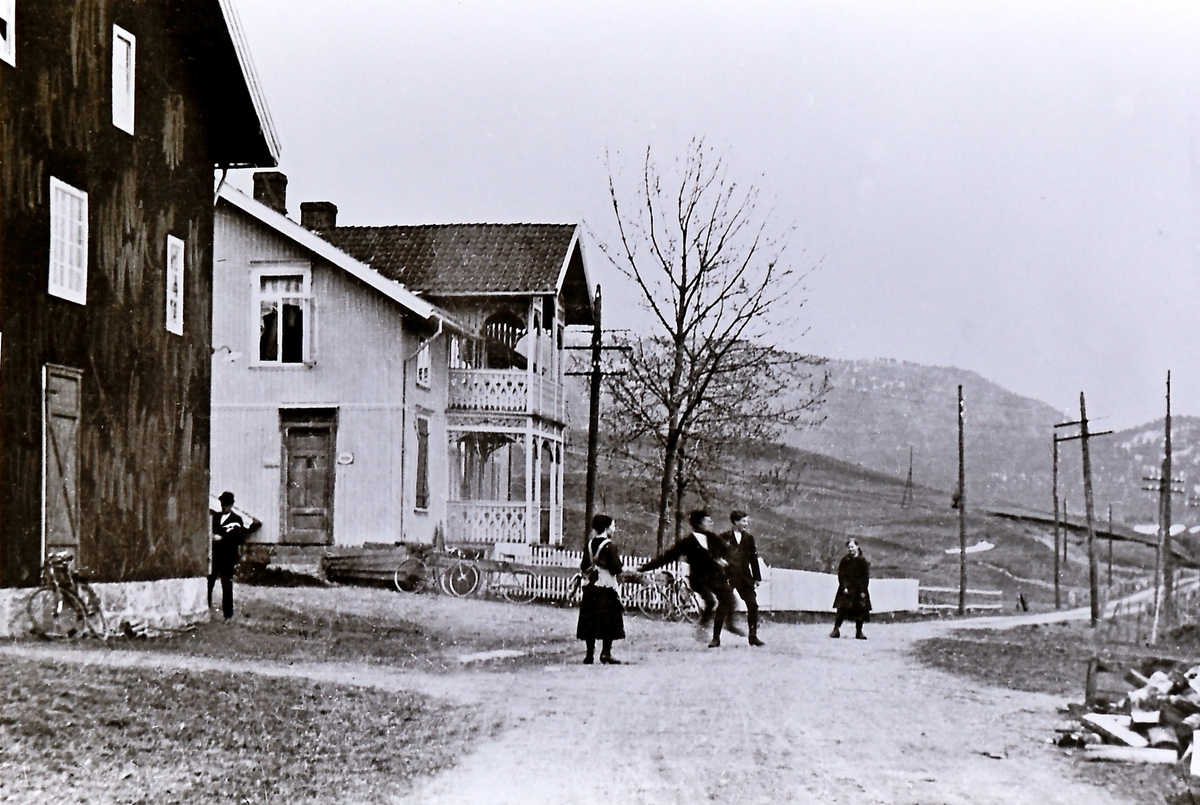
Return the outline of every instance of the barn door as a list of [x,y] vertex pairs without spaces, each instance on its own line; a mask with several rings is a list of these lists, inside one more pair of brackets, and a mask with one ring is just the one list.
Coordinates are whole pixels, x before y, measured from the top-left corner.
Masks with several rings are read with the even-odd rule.
[[323,410],[281,411],[281,423],[283,434],[284,502],[284,542],[289,544],[332,545],[334,472],[335,466],[334,456],[336,412]]
[[44,552],[67,549],[77,556],[79,543],[79,516],[78,493],[80,401],[81,371],[47,364],[43,369],[44,400],[42,498]]

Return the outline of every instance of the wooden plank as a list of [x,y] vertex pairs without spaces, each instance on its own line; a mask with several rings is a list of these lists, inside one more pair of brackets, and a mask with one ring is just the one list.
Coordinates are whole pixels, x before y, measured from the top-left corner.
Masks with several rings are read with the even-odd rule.
[[[956,594],[959,592],[958,588],[930,587],[926,586],[920,586],[918,591],[925,592]],[[979,590],[969,589],[965,592],[970,595],[992,596],[999,597],[1003,595],[1003,591]]]
[[1086,759],[1093,761],[1116,761],[1165,764],[1174,764],[1179,759],[1176,751],[1172,749],[1137,748],[1128,746],[1099,745],[1087,745],[1084,750]]
[[1179,743],[1178,738],[1174,730],[1168,727],[1158,726],[1152,726],[1147,732],[1147,738],[1152,748],[1170,748],[1174,751],[1178,750]]
[[1134,748],[1147,748],[1150,744],[1145,737],[1129,729],[1131,721],[1129,716],[1123,716],[1106,714],[1088,713],[1083,716],[1081,720],[1084,725],[1105,737]]
[[1156,710],[1148,710],[1132,709],[1130,715],[1132,724],[1142,726],[1157,726],[1160,722],[1160,713]]

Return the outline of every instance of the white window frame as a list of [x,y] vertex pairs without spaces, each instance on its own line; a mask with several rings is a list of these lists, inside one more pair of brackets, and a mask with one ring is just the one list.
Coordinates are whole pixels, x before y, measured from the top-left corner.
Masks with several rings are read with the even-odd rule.
[[418,351],[416,357],[416,385],[421,388],[427,389],[431,388],[431,370],[432,366],[431,345],[430,341],[427,340],[422,342],[422,346]]
[[185,241],[171,235],[166,235],[165,327],[167,331],[176,335],[182,336],[184,323],[184,293],[186,274]]
[[[52,176],[50,180],[50,243],[47,290],[49,294],[80,305],[86,305],[88,265],[88,194]],[[74,218],[68,218],[72,212],[78,213]]]
[[0,0],[0,20],[6,24],[6,36],[0,40],[0,60],[16,68],[15,25],[15,0]]
[[[113,125],[130,134],[134,134],[135,105],[136,51],[136,37],[132,34],[119,26],[113,24],[112,39],[112,110]],[[122,57],[127,56],[127,60]]]
[[[251,353],[254,357],[252,365],[263,368],[301,368],[312,366],[316,360],[317,327],[316,322],[316,306],[311,287],[311,265],[306,263],[274,263],[252,270],[251,308],[252,324],[250,331],[253,342]],[[298,301],[304,315],[302,330],[302,362],[283,362],[282,325],[279,326],[276,360],[262,360],[260,348],[262,303],[272,301],[281,304],[285,301]],[[262,290],[262,280],[270,278],[292,277],[302,277],[301,292],[297,294],[265,294]]]

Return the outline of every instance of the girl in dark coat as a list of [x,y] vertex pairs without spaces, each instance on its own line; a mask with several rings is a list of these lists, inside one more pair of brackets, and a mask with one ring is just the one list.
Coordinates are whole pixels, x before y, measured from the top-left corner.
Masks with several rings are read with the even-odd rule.
[[623,569],[619,555],[611,538],[615,532],[615,525],[611,517],[599,513],[593,519],[593,531],[586,543],[580,570],[586,581],[582,591],[577,630],[577,638],[586,642],[585,664],[593,664],[596,639],[603,642],[599,661],[603,664],[621,664],[611,654],[612,641],[624,638],[623,609],[616,586],[616,577]]
[[871,603],[868,589],[869,583],[869,562],[864,558],[856,541],[852,539],[847,542],[848,552],[841,560],[838,567],[838,576],[839,586],[833,606],[837,612],[833,629],[829,636],[833,638],[840,638],[840,625],[847,620],[853,620],[856,625],[856,639],[867,639],[862,631],[863,623],[870,619]]

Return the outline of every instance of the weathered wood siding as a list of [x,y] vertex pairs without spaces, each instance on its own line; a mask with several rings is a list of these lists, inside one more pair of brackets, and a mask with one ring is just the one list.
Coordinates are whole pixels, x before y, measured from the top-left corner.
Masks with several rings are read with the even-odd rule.
[[[79,497],[80,559],[103,581],[144,580],[204,574],[208,566],[208,478],[212,200],[212,167],[204,121],[176,39],[169,34],[160,3],[110,0],[18,2],[16,68],[0,63],[0,324],[3,334],[3,393],[0,399],[0,582],[20,586],[36,581],[41,549],[41,369],[49,362],[82,371]],[[84,307],[48,295],[49,179],[53,176],[89,194],[87,303]],[[114,22],[136,35],[136,118],[133,136],[113,126],[111,111],[111,36]],[[165,330],[165,255],[167,234],[186,243],[183,337]]]
[[[415,385],[417,337],[405,330],[402,307],[245,214],[222,202],[217,207],[213,344],[242,354],[233,362],[218,353],[213,370],[213,491],[232,490],[240,506],[264,521],[256,541],[281,542],[284,500],[280,408],[332,408],[338,411],[335,454],[350,462],[336,465],[334,482],[333,541],[340,545],[432,539],[434,525],[445,517],[445,338],[435,340],[431,390]],[[256,366],[259,336],[253,272],[272,263],[310,267],[315,305],[315,359],[308,365]],[[415,511],[417,410],[429,411],[431,507],[427,513]]]

